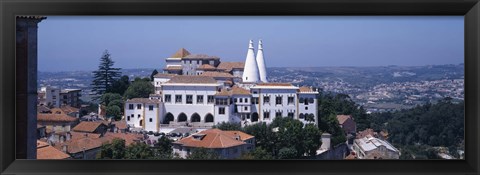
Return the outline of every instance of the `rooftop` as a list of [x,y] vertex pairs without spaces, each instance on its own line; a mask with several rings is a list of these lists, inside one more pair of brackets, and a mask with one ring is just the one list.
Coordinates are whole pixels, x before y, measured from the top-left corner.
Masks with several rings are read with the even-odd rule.
[[91,133],[95,132],[96,129],[102,125],[107,126],[101,122],[94,122],[84,121],[82,122],[81,122],[72,129],[73,131],[80,132],[87,132]]
[[212,59],[217,60],[220,58],[216,56],[211,56],[204,54],[191,54],[189,55],[188,55],[184,57],[181,58],[184,59],[205,59],[209,60]]
[[182,48],[180,49],[170,57],[173,58],[180,58],[185,57],[189,55],[190,55],[190,51],[189,53],[185,48]]
[[196,69],[199,70],[213,70],[217,69],[213,66],[209,64],[204,64],[200,66]]
[[389,143],[380,139],[374,137],[370,135],[366,135],[368,136],[359,139],[355,139],[355,143],[363,150],[366,151],[370,151],[376,149],[381,146],[383,146],[387,148],[387,149],[395,152],[399,152],[398,150]]
[[234,76],[229,73],[224,72],[208,71],[203,73],[199,76],[206,76],[218,78],[233,78]]
[[211,77],[207,76],[203,76],[187,75],[180,75],[172,77],[169,81],[165,82],[168,84],[176,83],[193,84],[217,84],[216,80]]
[[37,159],[66,159],[71,157],[67,154],[51,146],[47,143],[42,141],[37,140]]
[[176,144],[180,144],[187,147],[193,147],[216,148],[225,148],[232,147],[245,144],[244,140],[249,139],[254,137],[240,131],[224,131],[217,129],[207,129],[209,130],[202,131],[198,133],[182,139],[174,143]]
[[133,99],[129,99],[125,102],[128,103],[137,103],[152,104],[160,103],[160,101],[155,99],[145,98],[131,98]]
[[217,67],[217,69],[222,70],[229,72],[233,69],[244,69],[245,64],[243,63],[245,62],[221,62]]
[[176,76],[176,74],[168,74],[162,73],[158,73],[154,75],[154,78],[170,78]]
[[38,121],[51,122],[73,122],[78,121],[78,119],[64,114],[37,114],[37,119]]
[[344,124],[348,119],[352,119],[351,116],[352,115],[337,115],[336,117],[340,125]]

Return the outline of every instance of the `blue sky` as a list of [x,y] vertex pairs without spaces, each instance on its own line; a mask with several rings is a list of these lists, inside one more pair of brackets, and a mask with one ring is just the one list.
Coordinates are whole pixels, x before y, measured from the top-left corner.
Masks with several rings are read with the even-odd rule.
[[258,39],[262,39],[267,67],[307,67],[340,66],[432,65],[441,64],[459,64],[464,62],[464,16],[299,16],[295,17],[275,16],[246,16],[242,17],[224,16],[220,17],[210,16],[160,16],[142,17],[50,16],[39,24],[38,33],[38,71],[95,70],[103,51],[108,49],[115,63],[115,67],[126,68],[150,68],[163,69],[164,59],[183,47],[191,52],[218,56],[224,61],[245,61],[249,40],[253,39],[257,48]]

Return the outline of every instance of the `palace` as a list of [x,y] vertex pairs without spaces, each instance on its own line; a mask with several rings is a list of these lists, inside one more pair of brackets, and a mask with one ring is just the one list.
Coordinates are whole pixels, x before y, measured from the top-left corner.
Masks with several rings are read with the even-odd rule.
[[210,128],[217,123],[228,122],[241,123],[243,126],[259,122],[269,123],[277,116],[294,118],[306,123],[317,123],[317,98],[318,92],[310,87],[298,87],[288,83],[268,82],[266,67],[261,39],[259,42],[258,51],[255,57],[253,41],[250,40],[245,62],[221,62],[219,57],[202,54],[193,54],[182,48],[166,60],[166,66],[161,73],[154,76],[155,94],[151,94],[149,98],[135,98],[125,101],[125,119],[130,126],[150,131],[159,131],[161,127],[172,127],[189,126],[203,128]]

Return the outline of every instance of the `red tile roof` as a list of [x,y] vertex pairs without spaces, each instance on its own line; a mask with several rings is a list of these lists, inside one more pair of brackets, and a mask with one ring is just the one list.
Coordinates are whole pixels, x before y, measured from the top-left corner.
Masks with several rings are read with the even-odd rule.
[[42,141],[37,140],[37,159],[66,159],[71,157],[67,154],[51,146],[47,143]]
[[106,125],[102,122],[98,122],[82,121],[72,129],[73,131],[78,132],[86,132],[93,133],[98,128],[102,125],[106,127]]
[[190,55],[190,51],[189,53],[186,49],[182,48],[180,49],[170,57],[173,58],[180,58],[185,57],[189,55]]
[[217,69],[213,66],[209,64],[204,64],[200,66],[196,69],[199,70],[213,70]]
[[182,66],[169,66],[165,68],[163,69],[165,70],[182,70]]
[[168,81],[165,83],[177,83],[194,84],[217,84],[217,81],[211,77],[207,76],[186,75],[179,75],[174,77],[173,77]]
[[131,98],[133,99],[129,99],[125,102],[130,103],[138,103],[153,104],[160,103],[160,100],[147,98]]
[[38,121],[51,122],[73,122],[78,121],[78,118],[71,117],[67,115],[63,114],[37,114],[37,119]]
[[225,72],[229,72],[233,69],[244,69],[244,62],[221,62],[217,67],[217,69],[227,71]]
[[127,129],[127,124],[125,120],[121,120],[119,121],[115,121],[111,123],[115,125],[115,127],[117,127],[119,129]]
[[208,71],[203,73],[199,76],[205,76],[219,78],[233,78],[234,76],[232,74],[224,72]]
[[[245,144],[247,144],[241,140],[246,140],[243,138],[252,138],[253,136],[243,133],[240,131],[230,131],[226,132],[218,129],[209,129],[190,136],[182,139],[174,143],[183,145],[181,146],[192,147],[217,148],[226,148]],[[236,133],[240,136],[240,140],[237,140],[234,133]],[[194,138],[196,137],[201,137],[198,139]]]
[[117,133],[107,132],[103,138],[105,142],[106,141],[111,142],[112,140],[116,138],[125,140],[125,145],[128,146],[138,141],[140,141],[143,139],[143,135],[139,134],[127,133]]
[[351,116],[352,115],[337,115],[336,117],[340,125],[344,124],[348,119],[352,119]]

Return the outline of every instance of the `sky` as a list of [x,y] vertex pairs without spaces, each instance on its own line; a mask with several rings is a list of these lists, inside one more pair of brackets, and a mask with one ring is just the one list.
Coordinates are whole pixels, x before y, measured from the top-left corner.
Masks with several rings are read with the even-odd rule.
[[459,64],[464,62],[464,16],[459,16],[134,16],[49,16],[38,25],[38,71],[59,71],[96,70],[103,51],[108,50],[116,66],[123,69],[138,68],[153,68],[160,70],[164,68],[166,58],[172,55],[181,48],[186,48],[191,54],[204,54],[221,57],[221,61],[245,61],[249,40],[253,39],[256,50],[259,38],[263,40],[264,56],[267,67],[314,67],[337,66],[386,66],[391,65],[412,66],[448,64]]

